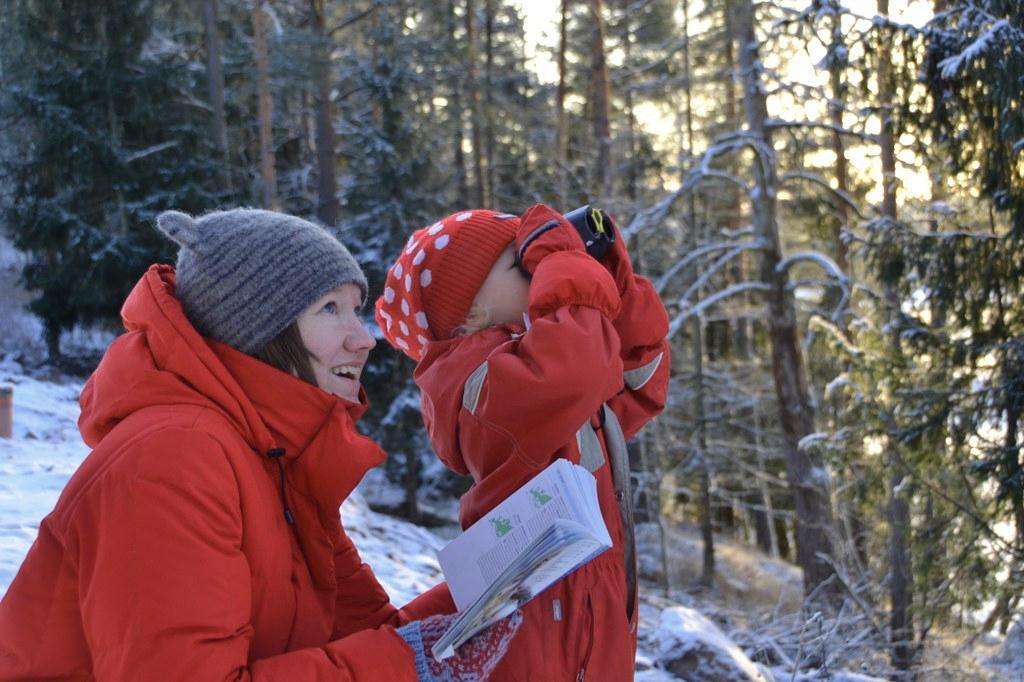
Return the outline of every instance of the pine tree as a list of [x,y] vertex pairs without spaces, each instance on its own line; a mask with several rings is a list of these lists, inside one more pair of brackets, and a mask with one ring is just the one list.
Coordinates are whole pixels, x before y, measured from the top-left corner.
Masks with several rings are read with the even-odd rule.
[[171,207],[199,213],[213,204],[218,169],[206,119],[189,104],[204,85],[185,60],[180,44],[154,37],[154,4],[149,0],[98,3],[90,0],[68,0],[55,12],[50,2],[18,0],[3,4],[10,28],[3,42],[3,123],[10,133],[0,161],[0,172],[11,191],[2,205],[3,219],[17,247],[30,255],[22,275],[25,287],[40,293],[30,307],[44,322],[50,358],[60,358],[60,333],[78,323],[113,322],[128,291],[149,263],[171,256],[171,246],[150,227],[158,211]]

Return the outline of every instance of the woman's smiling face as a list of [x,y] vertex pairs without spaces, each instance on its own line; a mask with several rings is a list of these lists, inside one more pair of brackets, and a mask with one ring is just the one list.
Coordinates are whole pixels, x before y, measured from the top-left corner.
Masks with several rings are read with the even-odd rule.
[[375,341],[363,324],[358,314],[362,306],[362,291],[356,284],[344,284],[327,293],[305,309],[296,320],[302,341],[311,356],[310,360],[316,382],[321,389],[352,402],[359,402],[360,376],[370,351],[375,346]]

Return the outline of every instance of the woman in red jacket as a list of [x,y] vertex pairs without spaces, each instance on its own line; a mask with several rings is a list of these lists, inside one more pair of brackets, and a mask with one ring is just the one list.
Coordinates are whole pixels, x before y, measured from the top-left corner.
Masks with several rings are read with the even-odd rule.
[[454,471],[471,474],[475,482],[460,502],[461,524],[466,528],[559,456],[591,469],[597,481],[599,501],[614,547],[524,606],[524,624],[491,678],[504,681],[632,680],[636,643],[636,567],[625,441],[663,408],[669,372],[666,311],[648,280],[635,275],[621,238],[600,261],[589,256],[579,235],[560,214],[539,204],[520,217],[483,210],[462,211],[414,233],[389,273],[386,288],[376,305],[377,319],[388,341],[418,362],[414,377],[421,390],[423,416],[437,454]]
[[444,583],[397,610],[345,534],[338,508],[367,471],[386,457],[379,447],[356,431],[355,423],[367,407],[359,377],[374,341],[357,317],[366,296],[365,276],[344,246],[317,225],[275,212],[237,209],[194,218],[178,212],[162,213],[157,227],[180,246],[177,268],[155,264],[139,281],[121,310],[127,332],[112,344],[82,393],[81,433],[93,450],[70,480],[0,605],[0,679],[201,680],[484,680],[516,628],[514,618],[494,627],[441,665],[423,654],[448,620],[453,606]]

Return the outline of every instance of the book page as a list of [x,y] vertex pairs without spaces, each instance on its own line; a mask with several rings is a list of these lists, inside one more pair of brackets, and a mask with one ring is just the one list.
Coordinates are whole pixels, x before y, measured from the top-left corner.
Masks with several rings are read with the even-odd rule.
[[556,517],[493,582],[467,609],[462,610],[447,632],[435,643],[431,653],[440,660],[454,654],[454,649],[485,627],[512,613],[560,579],[610,547],[601,543],[590,531],[574,521]]
[[[594,527],[590,509],[596,502],[596,483],[590,473],[567,460],[559,459],[525,484],[439,552],[439,561],[456,605],[460,611],[469,607],[510,563],[557,518],[572,520],[586,528]],[[598,512],[599,530],[597,534],[601,541],[609,537]],[[582,499],[588,496],[594,497],[592,505]],[[574,467],[586,476],[581,479]]]

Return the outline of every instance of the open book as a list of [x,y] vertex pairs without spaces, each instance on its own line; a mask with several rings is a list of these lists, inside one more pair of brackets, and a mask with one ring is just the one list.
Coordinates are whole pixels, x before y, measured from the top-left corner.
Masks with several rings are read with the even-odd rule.
[[510,614],[555,582],[611,547],[612,543],[598,504],[596,480],[589,471],[564,459],[558,459],[484,516],[439,552],[439,561],[459,613],[448,630],[433,646],[432,653],[439,660],[452,655],[455,649],[480,630]]

